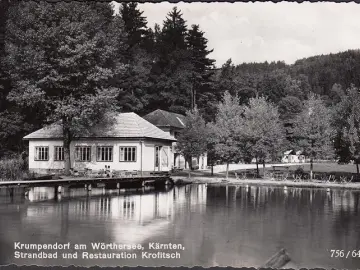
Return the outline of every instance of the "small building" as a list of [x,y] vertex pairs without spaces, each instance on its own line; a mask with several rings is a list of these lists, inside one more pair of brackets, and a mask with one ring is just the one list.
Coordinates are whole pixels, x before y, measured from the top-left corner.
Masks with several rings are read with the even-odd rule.
[[[143,118],[175,138],[175,140],[185,127],[186,125],[186,117],[180,114],[166,111],[158,109],[142,117]],[[176,141],[172,145],[173,153],[171,165],[175,168],[183,169],[188,167],[187,161],[185,163],[185,158],[176,151]],[[193,158],[192,162],[193,168],[206,169],[207,165],[207,155],[205,154],[198,158]]]
[[[150,171],[167,171],[171,170],[172,144],[175,140],[169,133],[165,132],[149,122],[134,113],[119,113],[111,124],[107,124],[101,123],[89,129],[89,132],[72,140],[70,147],[70,156],[71,168],[76,169],[86,169],[99,170],[107,168],[111,170]],[[64,155],[62,126],[56,123],[36,131],[24,137],[24,140],[29,140],[29,170],[36,173],[47,173],[64,169]]]
[[283,163],[305,163],[305,157],[306,156],[302,155],[302,151],[296,151],[296,152],[293,150],[288,150],[283,153],[282,162]]

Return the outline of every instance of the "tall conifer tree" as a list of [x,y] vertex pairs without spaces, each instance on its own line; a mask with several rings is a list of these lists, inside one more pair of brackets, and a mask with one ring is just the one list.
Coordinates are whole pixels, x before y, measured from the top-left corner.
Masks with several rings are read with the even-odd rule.
[[127,63],[126,70],[123,77],[119,78],[119,83],[123,90],[118,98],[119,106],[125,111],[141,112],[148,101],[148,92],[151,85],[149,79],[151,69],[153,60],[152,52],[153,48],[153,34],[152,30],[147,28],[147,21],[143,14],[143,12],[138,9],[138,4],[134,2],[122,3],[120,7],[119,14],[123,22],[127,41],[127,47],[125,57]]
[[190,30],[188,32],[187,39],[187,43],[188,49],[190,53],[190,59],[192,66],[192,76],[191,80],[192,85],[191,100],[191,105],[194,109],[200,100],[199,108],[203,108],[207,103],[209,98],[208,95],[211,94],[213,86],[213,82],[211,78],[214,73],[213,69],[215,60],[208,58],[208,55],[214,50],[207,50],[207,44],[208,40],[204,36],[204,32],[200,31],[199,25],[192,25]]
[[151,109],[160,108],[165,109],[180,113],[185,113],[191,106],[191,85],[190,81],[192,68],[186,42],[187,28],[186,23],[182,16],[182,14],[175,6],[172,11],[168,13],[160,33],[155,28],[156,40],[157,61],[154,67],[154,77],[153,79],[156,83],[153,95],[153,101],[150,105]]

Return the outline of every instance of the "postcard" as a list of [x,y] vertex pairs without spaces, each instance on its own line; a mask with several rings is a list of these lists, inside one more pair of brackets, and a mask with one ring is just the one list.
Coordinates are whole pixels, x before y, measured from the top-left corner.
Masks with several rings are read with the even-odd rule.
[[360,75],[360,7],[357,3],[227,2],[155,3],[63,1],[20,1],[0,0],[0,265],[76,266],[221,267],[358,269],[360,262]]

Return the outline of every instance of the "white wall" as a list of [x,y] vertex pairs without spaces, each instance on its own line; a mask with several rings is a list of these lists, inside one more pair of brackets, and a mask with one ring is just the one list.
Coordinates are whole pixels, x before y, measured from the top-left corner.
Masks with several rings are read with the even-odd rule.
[[[110,170],[141,170],[141,166],[143,171],[154,171],[155,165],[155,146],[171,146],[171,142],[160,142],[145,140],[143,143],[138,140],[127,141],[123,140],[80,140],[71,142],[70,149],[71,168],[87,168],[95,170],[105,169],[105,166],[110,166]],[[29,170],[36,172],[45,172],[49,170],[64,169],[64,161],[54,161],[55,151],[55,146],[63,146],[63,141],[47,140],[29,140]],[[96,161],[96,152],[97,146],[113,146],[113,161],[106,162]],[[124,162],[120,161],[120,146],[135,146],[137,153],[135,162]],[[91,162],[87,162],[75,161],[75,146],[91,146]],[[35,146],[49,146],[49,161],[35,161]],[[166,171],[170,170],[171,166],[167,168],[161,168],[161,170]],[[170,164],[173,158],[171,154],[169,156],[169,162]],[[141,153],[141,144],[142,146],[142,156]]]
[[[64,142],[60,141],[51,140],[53,141],[46,140],[48,141],[42,140],[38,140],[36,141],[29,141],[29,158],[28,156],[29,164],[29,169],[31,170],[33,169],[46,170],[50,168],[53,169],[63,169],[64,167],[64,162],[60,161],[54,161],[55,151],[55,146],[62,146]],[[35,147],[38,146],[45,146],[49,147],[49,160],[47,161],[35,161]]]

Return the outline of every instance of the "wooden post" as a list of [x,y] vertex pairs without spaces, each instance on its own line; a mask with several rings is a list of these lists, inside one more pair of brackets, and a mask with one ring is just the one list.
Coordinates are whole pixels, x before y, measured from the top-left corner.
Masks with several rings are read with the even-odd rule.
[[141,178],[143,175],[143,141],[140,141],[140,147],[141,145],[140,149],[141,147],[141,151],[140,155],[141,153],[140,160],[140,166]]
[[92,186],[93,185],[89,184],[87,186],[87,191],[91,192],[90,191],[92,190]]

